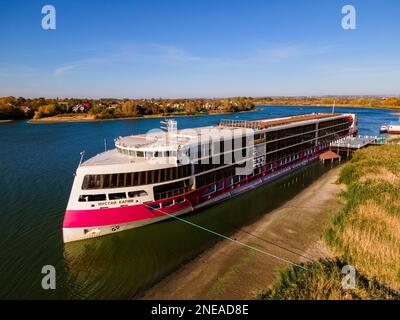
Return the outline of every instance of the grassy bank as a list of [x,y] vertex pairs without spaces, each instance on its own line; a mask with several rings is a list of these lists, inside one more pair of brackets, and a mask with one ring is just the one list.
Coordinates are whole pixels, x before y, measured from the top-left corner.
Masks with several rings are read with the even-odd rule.
[[[338,181],[347,185],[347,190],[342,195],[347,202],[334,217],[324,236],[324,240],[337,256],[337,260],[323,260],[305,265],[308,271],[296,268],[281,271],[279,278],[275,284],[260,294],[259,299],[400,299],[399,293],[400,289],[400,146],[392,145],[378,147],[373,147],[358,151],[350,162],[343,166]],[[344,276],[341,272],[342,267],[348,264],[354,266],[356,270],[356,290],[343,290],[341,286],[341,280]]]

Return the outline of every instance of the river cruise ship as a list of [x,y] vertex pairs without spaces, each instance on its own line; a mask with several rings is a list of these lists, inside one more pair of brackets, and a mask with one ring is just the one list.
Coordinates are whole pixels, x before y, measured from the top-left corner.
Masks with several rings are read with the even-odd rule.
[[176,216],[193,212],[199,209],[231,198],[270,182],[302,167],[317,159],[319,155],[329,149],[330,144],[343,138],[357,134],[357,118],[355,114],[327,114],[316,113],[278,118],[255,120],[221,120],[219,125],[178,130],[176,120],[167,120],[163,129],[152,130],[148,133],[116,138],[114,149],[104,152],[80,163],[76,171],[72,188],[63,223],[63,236],[64,242],[76,241],[105,235],[161,221]]

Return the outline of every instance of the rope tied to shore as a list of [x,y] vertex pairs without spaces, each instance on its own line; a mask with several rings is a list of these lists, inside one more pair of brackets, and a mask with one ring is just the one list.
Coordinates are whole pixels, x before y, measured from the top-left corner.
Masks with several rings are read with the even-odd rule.
[[250,245],[232,238],[214,231],[202,226],[179,217],[175,215],[171,214],[165,212],[160,209],[152,208],[146,204],[142,204],[151,210],[155,210],[158,211],[163,214],[176,219],[177,220],[185,223],[202,230],[210,233],[217,236],[247,248],[275,259],[292,265],[307,271],[311,271],[310,270],[303,266],[299,264],[284,258],[278,256],[256,247]]

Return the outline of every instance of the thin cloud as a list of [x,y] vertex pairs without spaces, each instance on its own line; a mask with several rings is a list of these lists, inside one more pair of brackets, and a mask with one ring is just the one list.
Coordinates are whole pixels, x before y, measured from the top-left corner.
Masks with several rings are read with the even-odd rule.
[[92,65],[100,65],[114,63],[127,63],[132,64],[136,63],[147,64],[182,64],[206,61],[206,58],[192,55],[182,49],[172,46],[159,45],[151,44],[152,45],[130,46],[125,46],[119,49],[119,52],[103,57],[96,57],[79,60],[66,63],[55,68],[54,75],[59,76],[63,75],[71,71],[84,67]]
[[221,67],[230,67],[255,65],[276,63],[293,59],[316,55],[322,55],[330,52],[332,48],[328,46],[315,47],[295,44],[284,44],[268,46],[251,52],[246,56],[236,58],[213,56],[204,56],[194,55],[179,47],[159,44],[145,44],[143,45],[126,45],[118,47],[115,53],[102,57],[92,57],[63,64],[55,68],[54,75],[59,76],[65,75],[69,72],[93,65],[101,65],[115,63],[121,63],[133,65],[137,64],[144,65],[170,65],[174,66],[190,64],[191,66],[198,64],[212,68]]

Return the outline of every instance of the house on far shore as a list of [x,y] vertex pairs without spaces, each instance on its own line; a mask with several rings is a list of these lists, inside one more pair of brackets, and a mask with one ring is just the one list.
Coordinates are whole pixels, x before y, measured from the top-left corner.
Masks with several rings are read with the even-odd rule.
[[88,102],[84,102],[79,104],[78,104],[72,108],[72,111],[75,112],[83,112],[83,113],[88,111],[90,108],[90,104]]
[[68,102],[62,101],[60,101],[56,103],[59,105],[59,106],[64,108],[67,112],[69,111],[69,107]]

